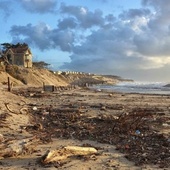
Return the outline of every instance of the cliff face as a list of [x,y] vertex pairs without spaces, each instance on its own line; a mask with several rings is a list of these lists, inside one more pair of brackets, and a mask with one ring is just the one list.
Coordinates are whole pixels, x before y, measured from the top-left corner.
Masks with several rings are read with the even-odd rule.
[[10,77],[11,81],[12,82],[14,86],[22,85],[35,87],[38,86],[42,86],[43,84],[44,83],[50,85],[60,86],[64,86],[68,85],[68,83],[67,81],[62,79],[58,77],[54,74],[48,70],[46,69],[29,68],[25,68],[21,67],[11,66],[9,69],[8,67],[6,72],[1,71],[0,74],[0,83],[5,84],[7,83],[7,78]]
[[115,84],[120,81],[121,81],[121,78],[116,76],[112,76],[94,75],[78,74],[58,75],[46,69],[30,68],[26,68],[15,66],[10,66],[6,68],[6,71],[1,71],[0,74],[0,83],[2,84],[6,84],[7,82],[8,77],[10,77],[11,81],[13,84],[15,86],[22,85],[35,87],[33,86],[42,86],[43,82],[44,83],[48,85],[62,86],[66,86],[70,84],[75,85],[82,85],[86,83],[91,84],[99,84],[104,83]]

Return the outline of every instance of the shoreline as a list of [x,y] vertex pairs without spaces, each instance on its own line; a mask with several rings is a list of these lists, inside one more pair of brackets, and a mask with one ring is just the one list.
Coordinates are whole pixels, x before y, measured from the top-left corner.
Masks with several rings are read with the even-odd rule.
[[[100,154],[93,157],[95,158],[89,158],[85,161],[85,157],[74,159],[70,158],[62,165],[57,168],[62,169],[106,169],[110,168],[125,169],[148,169],[163,168],[165,169],[170,167],[168,159],[170,153],[161,148],[161,142],[166,143],[168,150],[170,146],[168,142],[170,135],[169,123],[170,119],[169,111],[170,107],[170,97],[165,95],[147,94],[134,94],[107,92],[105,91],[99,92],[95,90],[81,89],[67,90],[50,93],[35,89],[15,89],[14,94],[4,91],[1,95],[4,101],[9,100],[10,106],[13,110],[18,110],[17,102],[25,101],[24,107],[28,109],[28,114],[17,114],[18,123],[14,128],[16,137],[18,139],[31,136],[36,138],[33,145],[35,150],[31,154],[21,155],[18,157],[9,158],[1,159],[0,161],[4,169],[16,169],[18,168],[26,170],[28,163],[30,168],[42,169],[49,169],[44,167],[43,167],[36,161],[49,149],[55,149],[62,146],[73,145],[80,146],[84,144],[87,144],[97,148]],[[158,151],[157,150],[161,151],[158,156],[162,157],[164,153],[164,159],[159,160],[153,153]],[[1,134],[3,133],[4,137],[9,138],[9,131],[6,131],[1,128]],[[7,112],[7,109],[1,103],[2,112]],[[29,117],[29,120],[22,123],[23,117]],[[154,147],[151,145],[156,142],[160,146]],[[153,143],[145,141],[145,137],[148,141],[152,137]],[[56,169],[54,165],[52,165],[48,168],[51,169]],[[141,142],[138,148],[136,144],[136,141]],[[134,116],[138,118],[135,124]],[[10,123],[16,124],[16,119],[12,119],[15,121]],[[38,124],[42,124],[42,128],[39,127]],[[135,127],[129,127],[132,123]],[[156,140],[159,135],[160,141]],[[141,145],[144,149],[141,150]],[[134,152],[138,153],[135,156]],[[8,96],[6,98],[2,95]],[[15,115],[11,113],[12,117]],[[19,108],[24,104],[22,103]],[[147,159],[152,156],[153,158]],[[21,124],[23,128],[21,130]]]
[[116,84],[102,84],[91,86],[90,89],[91,89],[99,91],[106,91],[111,93],[112,92],[116,93],[116,92],[120,93],[131,94],[148,94],[165,95],[170,95],[170,91],[169,87],[164,84],[166,83],[161,82],[153,84],[155,83],[151,82],[129,82],[131,83],[124,81],[126,82],[120,82]]

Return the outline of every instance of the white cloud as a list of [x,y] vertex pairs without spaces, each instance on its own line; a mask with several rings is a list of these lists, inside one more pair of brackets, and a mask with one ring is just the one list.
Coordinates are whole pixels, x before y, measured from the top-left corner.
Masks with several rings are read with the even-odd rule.
[[104,21],[103,14],[101,10],[97,9],[93,12],[89,11],[88,9],[84,7],[74,6],[68,6],[63,3],[64,4],[62,4],[60,9],[62,14],[64,14],[75,17],[76,20],[78,25],[82,28],[88,29],[89,28],[95,26],[99,26],[103,25]]
[[160,57],[151,57],[147,58],[148,62],[149,63],[147,67],[145,66],[144,65],[144,69],[150,69],[161,68],[167,65],[168,64],[170,64],[170,57],[162,56],[158,56]]
[[87,14],[87,10],[83,7],[80,8],[80,12],[82,15],[86,15]]

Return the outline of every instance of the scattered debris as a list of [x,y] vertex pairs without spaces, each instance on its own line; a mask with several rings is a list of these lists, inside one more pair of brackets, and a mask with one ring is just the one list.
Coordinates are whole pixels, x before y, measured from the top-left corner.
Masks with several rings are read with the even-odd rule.
[[[136,165],[151,164],[157,164],[161,167],[170,167],[170,160],[169,162],[170,154],[170,143],[167,137],[158,133],[154,127],[159,126],[161,121],[165,122],[170,120],[170,117],[163,117],[155,116],[156,109],[135,109],[128,113],[124,113],[117,115],[109,115],[102,114],[98,116],[94,117],[89,117],[86,115],[79,112],[71,111],[67,108],[62,110],[51,108],[50,109],[46,108],[50,116],[43,115],[45,119],[41,119],[41,109],[33,114],[36,116],[36,121],[42,123],[44,128],[41,133],[46,133],[50,134],[54,137],[71,138],[82,140],[88,139],[97,141],[102,143],[115,144],[118,151],[125,153],[127,158],[132,161],[134,161]],[[37,130],[30,129],[32,134],[37,134]]]
[[1,149],[0,156],[2,158],[11,157],[19,155],[23,155],[24,154],[29,153],[29,154],[35,151],[35,142],[37,142],[36,139],[32,138],[26,138],[28,139],[17,140],[7,141],[3,140],[5,141],[0,145],[0,151]]
[[97,152],[98,151],[94,148],[92,147],[88,147],[72,146],[68,146],[57,150],[50,150],[52,151],[48,150],[45,154],[45,155],[42,156],[41,161],[42,164],[47,164],[56,162],[65,160],[66,159],[69,157],[74,156],[82,156],[96,154]]
[[1,133],[0,135],[0,142],[1,144],[4,140],[4,137]]
[[28,114],[28,108],[21,108],[20,111],[21,114]]
[[31,109],[35,111],[39,109],[35,106]]
[[5,106],[8,111],[15,114],[19,114],[9,108],[9,103],[4,103]]
[[[83,94],[73,93],[66,93],[62,94],[65,98],[63,99],[60,93],[41,93],[42,89],[38,90],[34,89],[29,91],[23,90],[17,92],[17,95],[23,95],[31,98],[32,97],[39,100],[42,98],[43,104],[38,103],[36,104],[28,104],[28,110],[25,106],[16,113],[29,114],[30,118],[32,116],[31,125],[24,126],[22,130],[26,130],[35,136],[39,143],[47,143],[51,142],[53,138],[59,138],[70,139],[68,138],[83,140],[93,140],[101,143],[105,143],[115,145],[117,150],[125,154],[127,159],[133,161],[138,166],[149,164],[156,165],[162,168],[170,168],[170,139],[169,134],[164,134],[160,132],[160,128],[168,129],[170,124],[170,118],[161,107],[153,107],[146,104],[146,106],[128,107],[128,109],[124,107],[126,105],[114,103],[113,104],[101,103],[89,103],[82,100],[84,96]],[[69,158],[76,155],[81,155],[92,154],[83,147],[77,147],[73,148],[67,147],[60,148],[62,149],[48,151],[41,159],[41,163],[46,164],[55,162]],[[28,141],[25,142],[21,141],[16,141],[15,144],[5,144],[1,146],[1,157],[23,154],[26,151],[30,150],[32,143]],[[53,101],[52,94],[55,99],[59,99],[60,105],[57,106],[52,104],[50,105],[46,104],[47,100]],[[4,126],[3,122],[6,118],[7,114],[0,114],[0,126]],[[66,97],[68,96],[73,96],[78,97],[78,102],[73,102]],[[16,112],[9,108],[9,103],[5,103],[6,109],[12,113]],[[95,115],[89,114],[92,110],[99,113]],[[92,155],[98,152],[92,147],[93,152]],[[111,95],[106,95],[110,99]],[[3,138],[2,143],[5,143]],[[84,113],[88,112],[88,114]],[[62,166],[61,162],[60,166]]]

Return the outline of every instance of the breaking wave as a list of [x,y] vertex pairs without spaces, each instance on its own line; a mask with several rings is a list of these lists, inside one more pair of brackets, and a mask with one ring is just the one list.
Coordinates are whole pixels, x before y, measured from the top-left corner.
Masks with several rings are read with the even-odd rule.
[[170,87],[163,87],[168,83],[162,82],[121,82],[115,85],[100,85],[94,88],[96,88],[106,90],[119,92],[130,93],[140,93],[157,94],[170,94]]

